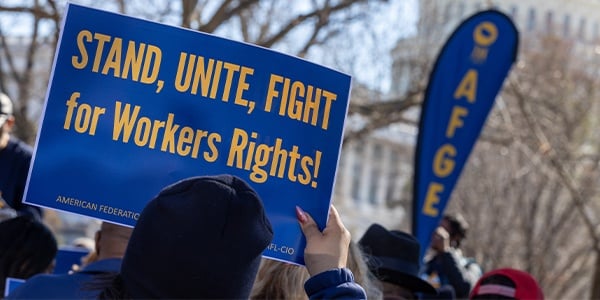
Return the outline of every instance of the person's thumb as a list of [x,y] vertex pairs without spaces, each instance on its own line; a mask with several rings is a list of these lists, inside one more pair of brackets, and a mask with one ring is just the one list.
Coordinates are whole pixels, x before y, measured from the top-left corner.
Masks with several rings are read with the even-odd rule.
[[345,227],[342,222],[338,212],[337,211],[333,205],[331,205],[329,209],[329,216],[327,226],[331,230],[341,231],[345,230]]

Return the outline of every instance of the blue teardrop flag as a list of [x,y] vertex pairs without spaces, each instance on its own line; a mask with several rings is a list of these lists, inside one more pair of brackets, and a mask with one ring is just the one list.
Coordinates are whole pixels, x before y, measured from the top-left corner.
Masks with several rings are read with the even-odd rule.
[[[428,248],[432,234],[443,216],[444,210],[465,163],[494,103],[495,98],[516,58],[518,43],[518,31],[508,16],[496,10],[487,10],[473,15],[461,23],[446,42],[441,51],[431,73],[422,108],[415,156],[412,231],[421,244],[421,258]],[[474,201],[480,201],[485,199],[470,199]]]

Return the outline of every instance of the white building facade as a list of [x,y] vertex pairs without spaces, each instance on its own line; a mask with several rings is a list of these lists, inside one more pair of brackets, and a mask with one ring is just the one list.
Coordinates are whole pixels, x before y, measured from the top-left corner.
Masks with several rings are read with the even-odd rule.
[[[584,53],[600,54],[600,0],[556,0],[550,1],[528,0],[419,0],[419,18],[416,36],[400,40],[392,55],[393,59],[391,93],[388,98],[405,94],[413,83],[428,78],[429,73],[415,64],[432,64],[441,46],[460,22],[477,11],[493,8],[500,10],[512,18],[520,33],[520,42],[534,35],[541,34],[553,34],[574,42],[575,46]],[[410,221],[412,193],[413,158],[417,134],[418,112],[411,111],[407,118],[416,121],[412,124],[404,125],[397,124],[376,132],[361,140],[343,145],[334,194],[334,202],[355,240],[359,239],[370,224],[377,222],[390,229],[410,230]]]

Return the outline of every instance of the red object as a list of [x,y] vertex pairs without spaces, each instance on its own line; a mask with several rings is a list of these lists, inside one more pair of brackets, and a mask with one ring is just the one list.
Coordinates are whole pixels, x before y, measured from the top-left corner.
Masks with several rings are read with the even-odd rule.
[[[485,273],[478,281],[472,291],[470,297],[471,300],[474,296],[488,294],[499,295],[514,298],[518,300],[543,300],[544,298],[543,292],[539,286],[535,278],[534,278],[528,273],[519,270],[507,268],[502,268]],[[488,278],[494,275],[502,275],[511,279],[515,284],[515,288],[507,287],[502,286],[496,283],[485,284],[481,285],[481,282],[487,278]]]

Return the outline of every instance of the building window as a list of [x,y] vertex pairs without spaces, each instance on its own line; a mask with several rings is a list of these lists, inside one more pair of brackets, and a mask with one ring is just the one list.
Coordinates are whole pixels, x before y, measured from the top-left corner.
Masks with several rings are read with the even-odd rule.
[[382,154],[382,146],[379,144],[374,144],[372,151],[372,155],[375,159],[379,159],[376,161],[379,162],[381,158]]
[[570,25],[571,19],[570,15],[566,14],[564,18],[563,29],[563,35],[564,37],[568,37],[570,34]]
[[578,31],[577,35],[580,40],[585,40],[586,36],[586,19],[582,17],[580,20],[579,25]]
[[399,171],[400,165],[399,167],[400,162],[399,158],[401,154],[397,150],[392,150],[390,154],[390,164],[388,178],[388,183],[386,191],[385,198],[386,202],[389,203],[397,200],[395,193],[396,187],[399,183]]
[[399,179],[399,173],[395,170],[388,175],[389,176],[388,183],[386,191],[385,199],[386,203],[390,203],[395,202],[397,201],[396,192],[395,194],[396,188],[400,180]]
[[553,13],[552,11],[548,11],[546,14],[546,27],[545,29],[547,33],[549,33],[553,32],[554,22],[553,17]]
[[358,143],[355,147],[355,155],[352,167],[352,179],[351,196],[355,203],[360,202],[360,190],[362,179],[362,163],[364,160],[362,156],[363,148],[362,144]]
[[359,203],[360,201],[360,175],[358,174],[353,174],[353,180],[352,187],[351,195],[352,193],[352,198],[355,203]]
[[368,194],[370,204],[375,204],[379,201],[377,201],[379,182],[381,176],[379,168],[374,167],[376,168],[372,168],[371,173],[369,187],[369,196]]
[[381,171],[381,163],[383,159],[383,150],[381,144],[377,143],[373,145],[371,156],[372,160],[371,173],[369,184],[369,188],[368,193],[369,201],[372,205],[378,203],[378,194],[379,184],[382,176]]
[[535,10],[532,8],[529,9],[527,24],[527,30],[529,31],[533,31],[535,28]]

